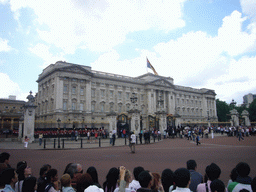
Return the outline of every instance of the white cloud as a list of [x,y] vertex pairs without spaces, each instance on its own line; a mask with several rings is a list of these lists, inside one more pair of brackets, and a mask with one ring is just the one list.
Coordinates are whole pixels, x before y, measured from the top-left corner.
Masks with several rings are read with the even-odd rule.
[[256,20],[256,11],[255,9],[256,5],[256,1],[254,0],[240,0],[240,2],[242,9],[243,13],[249,16],[252,20],[253,21],[255,22]]
[[52,55],[49,50],[49,46],[48,46],[44,44],[38,44],[35,46],[28,49],[31,51],[31,52],[39,57],[44,60],[44,64],[40,67],[44,68],[48,66],[49,64],[54,63],[57,61],[62,60],[64,61],[65,60],[62,54],[54,56],[53,57],[53,53]]
[[[224,51],[228,52],[229,55],[234,56],[241,54],[250,50],[247,49],[252,49],[256,44],[256,33],[252,33],[251,34],[242,31],[242,23],[247,19],[241,17],[242,15],[239,11],[234,11],[230,16],[226,16],[223,20],[223,24],[221,28],[218,31],[218,36],[220,44],[222,47]],[[255,26],[251,25],[251,30],[252,32],[255,30]]]
[[10,94],[11,95],[16,95],[16,96],[21,94],[21,90],[18,84],[18,83],[12,81],[8,75],[4,73],[0,73],[0,90],[1,90],[0,94],[0,98],[8,98]]
[[67,53],[73,54],[77,47],[81,46],[85,46],[94,51],[109,51],[113,47],[123,42],[127,34],[131,32],[138,31],[147,30],[151,28],[168,32],[170,30],[185,26],[182,13],[182,8],[185,0],[175,0],[161,1],[163,0],[149,1],[145,0],[132,2],[128,0],[119,1],[105,0],[100,1],[96,0],[76,1],[77,0],[55,1],[46,0],[41,2],[32,0],[10,0],[11,8],[13,12],[17,13],[21,8],[28,7],[32,8],[37,16],[37,19],[40,24],[44,24],[49,28],[46,30],[38,30],[40,37],[45,41],[63,49]]
[[11,46],[8,45],[8,43],[9,41],[5,39],[2,39],[0,36],[0,52],[8,52],[12,49]]
[[[215,90],[219,99],[226,100],[233,98],[240,103],[242,103],[242,97],[238,98],[238,95],[241,96],[241,91],[245,92],[255,89],[256,77],[253,73],[256,69],[256,57],[245,56],[235,60],[233,56],[244,54],[248,51],[255,39],[252,33],[242,31],[241,24],[244,20],[239,12],[235,11],[229,16],[224,18],[222,27],[220,28],[218,36],[213,37],[204,32],[199,31],[195,32],[189,32],[176,40],[172,40],[166,43],[160,43],[154,46],[154,51],[135,49],[140,53],[139,57],[129,60],[120,61],[120,55],[114,50],[104,54],[95,62],[91,64],[93,70],[105,71],[107,72],[131,76],[138,76],[146,73],[146,55],[151,63],[159,74],[163,76],[170,76],[174,79],[175,84],[201,88],[203,87]],[[234,93],[234,95],[229,94]]]

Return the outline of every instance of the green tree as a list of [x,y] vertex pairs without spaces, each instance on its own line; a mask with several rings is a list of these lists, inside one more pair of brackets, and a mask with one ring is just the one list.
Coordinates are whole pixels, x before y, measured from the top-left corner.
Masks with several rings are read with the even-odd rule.
[[250,105],[248,110],[249,114],[249,117],[251,122],[255,122],[256,120],[256,99],[254,99],[252,103]]
[[229,121],[230,117],[227,115],[229,114],[231,109],[230,106],[231,105],[229,105],[224,101],[220,101],[218,98],[216,101],[217,114],[219,123],[220,122],[225,122]]

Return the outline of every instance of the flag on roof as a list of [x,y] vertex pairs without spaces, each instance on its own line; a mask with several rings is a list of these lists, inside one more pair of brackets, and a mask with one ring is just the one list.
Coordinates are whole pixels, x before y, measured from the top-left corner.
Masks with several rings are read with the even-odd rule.
[[147,68],[148,68],[152,69],[155,75],[159,75],[158,74],[154,68],[149,61],[147,57]]

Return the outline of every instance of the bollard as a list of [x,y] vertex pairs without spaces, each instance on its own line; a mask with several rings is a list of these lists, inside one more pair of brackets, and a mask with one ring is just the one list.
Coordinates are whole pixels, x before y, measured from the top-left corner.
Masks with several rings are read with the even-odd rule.
[[64,150],[64,139],[62,139],[62,147]]
[[153,140],[155,143],[155,136],[153,136]]
[[125,145],[127,145],[126,136],[125,138]]
[[54,148],[55,150],[56,140],[56,139],[54,139]]
[[60,137],[58,137],[58,149],[60,149]]
[[99,138],[99,147],[101,147],[101,138]]
[[81,148],[83,148],[83,139],[81,137]]
[[44,139],[44,149],[46,149],[46,139]]
[[136,135],[136,146],[138,144],[138,140]]

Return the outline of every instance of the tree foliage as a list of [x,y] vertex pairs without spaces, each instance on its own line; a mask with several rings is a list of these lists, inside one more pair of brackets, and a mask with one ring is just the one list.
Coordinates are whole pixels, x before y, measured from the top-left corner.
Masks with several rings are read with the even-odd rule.
[[251,122],[255,122],[256,120],[256,99],[254,99],[252,103],[250,105],[248,111],[250,115],[249,116]]
[[218,120],[220,122],[226,122],[230,120],[230,116],[227,115],[230,114],[231,107],[224,101],[220,101],[218,98],[216,101],[216,105]]

